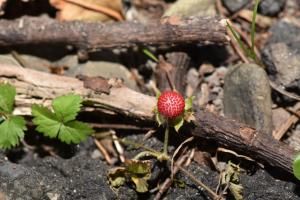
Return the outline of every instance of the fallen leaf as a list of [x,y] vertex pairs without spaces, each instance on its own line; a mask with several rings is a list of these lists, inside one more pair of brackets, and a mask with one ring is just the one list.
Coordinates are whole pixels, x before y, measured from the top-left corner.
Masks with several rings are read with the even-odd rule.
[[82,75],[79,75],[75,77],[79,78],[78,79],[83,81],[84,85],[84,87],[92,90],[96,92],[97,93],[102,93],[109,94],[111,86],[105,78],[99,76],[97,77],[90,77]]
[[[122,17],[122,4],[121,0],[49,0],[51,5],[57,9],[59,10],[56,15],[57,19],[62,20],[69,21],[73,20],[94,21],[102,21],[102,22],[119,18],[119,21]],[[111,15],[105,14],[102,12],[97,12],[98,8],[108,11],[112,13]],[[89,9],[91,8],[96,8],[94,9]]]

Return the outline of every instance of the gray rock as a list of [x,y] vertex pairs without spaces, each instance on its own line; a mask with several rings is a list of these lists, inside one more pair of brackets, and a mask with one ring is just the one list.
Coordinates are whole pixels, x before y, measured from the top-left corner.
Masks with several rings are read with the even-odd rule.
[[279,12],[283,10],[284,6],[285,6],[286,0],[262,0],[259,5],[258,12],[264,15],[270,16],[274,16],[278,14]]
[[78,63],[78,59],[77,56],[67,56],[66,58],[57,63],[57,64],[70,67],[70,68],[66,73],[67,76],[72,76],[74,77],[79,74],[89,76],[101,76],[105,78],[121,78],[124,82],[125,85],[130,88],[135,90],[139,90],[138,89],[136,82],[132,77],[132,75],[126,67],[120,64],[116,63],[101,61],[89,61],[85,63]]
[[224,6],[232,13],[234,13],[241,9],[249,3],[252,1],[250,0],[222,0]]
[[296,26],[285,21],[281,21],[276,24],[270,29],[272,33],[271,37],[268,41],[262,52],[262,60],[266,66],[267,71],[271,80],[280,85],[293,92],[300,94],[300,28]]
[[224,112],[225,116],[235,119],[240,122],[245,123],[251,126],[268,134],[272,134],[272,109],[271,92],[267,75],[264,70],[260,67],[254,64],[240,64],[242,65],[237,65],[230,68],[229,69],[225,77],[224,84]]

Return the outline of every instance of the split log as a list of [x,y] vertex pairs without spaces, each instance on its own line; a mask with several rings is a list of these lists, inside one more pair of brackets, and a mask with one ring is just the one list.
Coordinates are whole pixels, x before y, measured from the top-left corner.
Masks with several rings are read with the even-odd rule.
[[133,47],[141,45],[146,46],[163,46],[172,47],[176,45],[197,44],[213,44],[220,45],[228,43],[229,39],[226,35],[226,27],[222,19],[215,17],[192,17],[181,19],[177,17],[173,17],[165,18],[159,21],[153,21],[146,25],[136,22],[103,23],[89,22],[91,23],[76,21],[61,22],[53,19],[43,18],[24,17],[17,20],[0,20],[0,46],[14,46],[30,44],[59,45],[71,45],[84,50],[109,49],[120,47]]
[[[2,65],[0,68],[0,82],[8,82],[16,86],[18,94],[16,104],[20,114],[30,114],[30,104],[37,102],[46,104],[56,96],[72,92],[79,94],[83,97],[90,107],[103,109],[143,120],[154,121],[152,109],[155,105],[155,98],[131,90],[123,86],[113,84],[109,94],[97,94],[90,89],[84,87],[82,81],[74,78],[59,76],[22,68]],[[213,140],[221,146],[231,149],[237,152],[251,157],[261,163],[275,167],[292,175],[292,162],[297,152],[287,145],[274,139],[268,135],[260,133],[247,125],[216,115],[207,111],[196,109],[196,116],[195,127],[191,130],[192,134],[200,138]]]

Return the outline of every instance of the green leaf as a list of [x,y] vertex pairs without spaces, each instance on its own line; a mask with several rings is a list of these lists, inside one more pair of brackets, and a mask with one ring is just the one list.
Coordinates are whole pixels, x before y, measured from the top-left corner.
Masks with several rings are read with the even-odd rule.
[[144,179],[135,177],[131,177],[131,179],[134,183],[136,187],[136,191],[140,193],[143,193],[148,191],[148,184],[146,180]]
[[53,113],[47,108],[41,105],[34,104],[33,106],[32,104],[32,114],[34,117],[32,121],[37,126],[36,130],[39,132],[45,133],[43,134],[51,138],[56,138],[60,129],[61,125],[62,125],[56,117],[54,113]]
[[1,84],[0,87],[0,110],[1,112],[10,113],[8,114],[12,113],[13,109],[14,102],[16,93],[16,88],[9,84]]
[[185,100],[185,106],[184,110],[187,111],[191,109],[192,109],[193,105],[193,101],[195,98],[195,96],[192,96],[186,99]]
[[58,97],[53,100],[52,105],[54,111],[59,120],[63,122],[67,122],[75,119],[77,115],[77,114],[80,110],[81,104],[82,104],[82,100],[80,96],[79,95],[69,94],[70,95],[66,95]]
[[34,116],[33,123],[37,126],[36,130],[51,138],[57,138],[64,142],[68,144],[72,143],[76,144],[85,139],[89,134],[93,133],[93,129],[86,124],[75,120],[77,114],[80,109],[82,100],[78,95],[67,95],[54,99],[52,104],[54,112],[45,107],[40,105],[36,105],[36,104],[32,106],[32,115]]
[[147,180],[149,180],[151,176],[151,162],[149,161],[131,160],[127,160],[126,163],[126,169],[130,176],[132,181],[136,186],[136,191],[142,193],[147,192],[148,190],[148,185]]
[[125,178],[126,169],[123,167],[116,167],[111,169],[110,169],[107,176],[108,176],[108,178],[109,182],[112,187],[119,187],[125,184],[126,179]]
[[293,163],[293,172],[295,177],[299,180],[300,180],[300,154],[298,154],[294,160]]
[[26,127],[26,123],[23,117],[19,116],[10,116],[10,117],[0,124],[0,148],[2,148],[7,149],[16,146],[18,143],[19,145],[20,140],[24,138],[24,131],[27,130]]
[[126,168],[127,170],[131,175],[136,176],[145,177],[143,178],[149,177],[150,179],[151,173],[151,162],[149,161],[132,160],[128,160],[126,164]]
[[63,123],[58,134],[58,138],[63,142],[67,143],[68,144],[73,143],[77,144],[84,140],[92,133],[93,133],[93,129],[86,124],[82,122],[76,121],[71,121],[64,125]]

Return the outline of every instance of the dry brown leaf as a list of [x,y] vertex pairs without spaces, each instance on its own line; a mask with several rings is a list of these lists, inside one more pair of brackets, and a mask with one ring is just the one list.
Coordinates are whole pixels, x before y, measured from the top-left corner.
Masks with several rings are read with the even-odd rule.
[[[122,20],[123,16],[122,15],[122,4],[121,0],[49,0],[50,4],[54,7],[59,10],[56,15],[57,19],[62,20],[69,21],[73,20],[94,21],[102,21],[102,22],[110,20]],[[97,10],[102,10],[105,12],[95,11]]]
[[0,0],[0,15],[3,15],[4,13],[4,9],[7,2],[7,0]]

